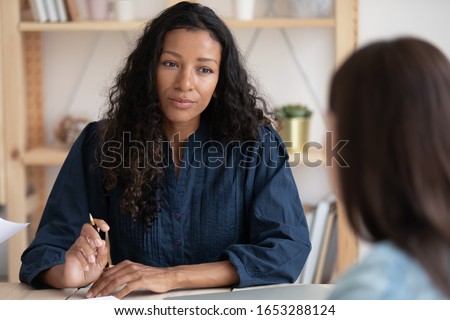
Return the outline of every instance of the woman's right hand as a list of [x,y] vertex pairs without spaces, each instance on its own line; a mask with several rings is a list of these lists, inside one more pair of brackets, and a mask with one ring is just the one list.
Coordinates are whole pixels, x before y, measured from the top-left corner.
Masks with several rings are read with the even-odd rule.
[[[65,264],[56,265],[41,273],[41,281],[46,284],[55,288],[75,288],[85,286],[97,280],[102,273],[107,263],[109,253],[109,249],[106,245],[95,228],[91,224],[85,223],[82,228],[79,236],[74,243],[65,254]],[[95,219],[95,223],[101,231],[106,232],[110,229],[106,222],[100,219]]]
[[[107,259],[109,254],[109,250],[97,231],[91,224],[87,223],[83,225],[80,235],[72,246],[66,253],[65,258],[65,262],[63,270],[63,278],[65,283],[65,287],[78,287],[87,285],[95,281],[101,274],[107,264]],[[95,223],[101,231],[106,232],[110,229],[109,228],[105,221],[99,219],[95,219]]]

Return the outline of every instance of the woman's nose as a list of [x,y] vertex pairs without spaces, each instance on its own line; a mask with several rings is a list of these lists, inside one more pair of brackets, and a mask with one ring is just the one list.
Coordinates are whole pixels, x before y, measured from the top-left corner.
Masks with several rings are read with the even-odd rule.
[[193,90],[194,81],[192,71],[188,70],[181,70],[177,78],[176,87],[179,90],[184,92]]

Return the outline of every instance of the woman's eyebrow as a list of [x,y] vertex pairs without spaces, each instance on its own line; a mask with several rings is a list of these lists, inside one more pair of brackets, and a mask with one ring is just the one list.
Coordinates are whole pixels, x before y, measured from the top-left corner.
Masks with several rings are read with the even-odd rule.
[[[198,60],[196,61],[206,62],[210,61],[216,63],[218,66],[218,63],[216,59],[204,57],[200,57],[196,59]],[[168,50],[163,50],[161,54],[167,53],[165,54],[170,54],[179,58],[182,58],[182,55],[176,52]]]

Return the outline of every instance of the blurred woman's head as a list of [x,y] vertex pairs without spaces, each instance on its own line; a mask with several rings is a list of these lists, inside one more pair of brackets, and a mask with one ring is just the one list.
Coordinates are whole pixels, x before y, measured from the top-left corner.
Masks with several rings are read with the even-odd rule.
[[428,271],[436,283],[440,283],[443,289],[450,295],[450,154],[450,63],[443,53],[430,43],[414,38],[401,38],[390,41],[380,41],[366,46],[358,50],[338,69],[332,80],[329,100],[330,112],[336,139],[348,140],[348,144],[339,152],[349,166],[336,169],[336,183],[351,225],[358,235],[373,241],[389,239],[418,259]]

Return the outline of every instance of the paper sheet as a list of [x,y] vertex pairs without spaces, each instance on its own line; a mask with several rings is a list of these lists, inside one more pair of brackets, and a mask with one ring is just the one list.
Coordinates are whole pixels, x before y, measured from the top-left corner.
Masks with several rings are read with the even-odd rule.
[[0,243],[2,243],[7,240],[21,230],[27,227],[29,223],[19,223],[13,222],[0,218]]
[[119,300],[119,299],[111,295],[109,295],[107,296],[100,297],[94,298],[90,298],[86,300]]

